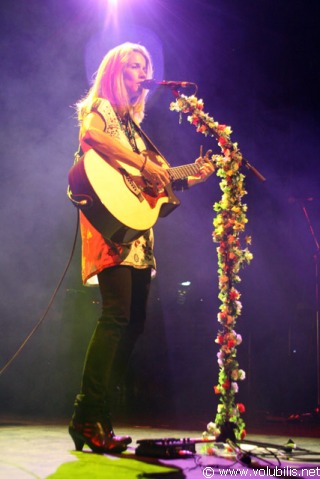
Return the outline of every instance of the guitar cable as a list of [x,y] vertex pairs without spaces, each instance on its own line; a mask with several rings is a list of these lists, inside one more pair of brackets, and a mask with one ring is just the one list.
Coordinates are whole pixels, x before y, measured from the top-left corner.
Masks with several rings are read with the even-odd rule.
[[78,236],[79,228],[79,211],[77,208],[77,220],[76,229],[72,246],[70,254],[66,265],[58,283],[54,290],[54,291],[50,299],[46,309],[42,316],[24,340],[18,349],[8,361],[4,365],[0,370],[0,377],[4,373],[13,362],[17,358],[31,338],[39,328],[44,321],[54,301],[68,270],[74,255],[75,250]]

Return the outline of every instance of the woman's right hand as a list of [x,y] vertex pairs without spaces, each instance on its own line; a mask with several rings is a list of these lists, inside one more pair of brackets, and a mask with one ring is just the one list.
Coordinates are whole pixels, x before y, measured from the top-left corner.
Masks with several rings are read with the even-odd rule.
[[170,183],[170,177],[168,172],[166,168],[162,166],[157,164],[153,161],[147,156],[145,156],[145,162],[143,168],[141,172],[142,176],[157,190],[163,189],[166,185]]

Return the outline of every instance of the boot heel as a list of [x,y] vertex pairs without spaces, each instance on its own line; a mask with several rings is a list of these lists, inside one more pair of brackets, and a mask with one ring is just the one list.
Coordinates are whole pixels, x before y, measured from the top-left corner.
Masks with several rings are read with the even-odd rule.
[[79,438],[73,438],[75,446],[76,451],[82,451],[83,449],[83,447],[85,443],[86,442]]
[[85,442],[82,437],[79,437],[78,433],[69,427],[69,433],[74,442],[76,451],[82,451]]

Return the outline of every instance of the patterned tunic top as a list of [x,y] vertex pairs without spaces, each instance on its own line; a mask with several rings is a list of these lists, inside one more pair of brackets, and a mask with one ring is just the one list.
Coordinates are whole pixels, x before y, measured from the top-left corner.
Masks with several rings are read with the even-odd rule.
[[[146,268],[150,267],[155,269],[156,265],[153,250],[154,241],[152,229],[131,243],[125,244],[119,244],[104,238],[91,224],[81,212],[80,214],[80,222],[82,242],[82,280],[85,285],[90,285],[97,284],[97,280],[96,275],[106,268],[118,265],[128,265],[137,268]],[[98,113],[103,119],[105,123],[105,127],[104,131],[113,138],[129,149],[133,149],[128,139],[121,127],[118,119],[113,109],[108,100],[102,99],[98,99],[93,106],[92,110]],[[145,150],[145,145],[140,135],[136,134],[135,141],[140,151]],[[80,139],[80,143],[81,147],[84,152],[88,151],[91,147]]]

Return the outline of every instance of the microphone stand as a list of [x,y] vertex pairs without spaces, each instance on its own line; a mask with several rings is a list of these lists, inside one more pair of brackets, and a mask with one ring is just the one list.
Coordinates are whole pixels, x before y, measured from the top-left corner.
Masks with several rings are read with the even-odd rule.
[[[171,90],[176,99],[176,103],[170,105],[170,109],[180,112],[180,122],[181,124],[182,112],[191,114],[188,120],[197,127],[197,131],[215,138],[220,146],[224,156],[227,157],[227,150],[229,151],[232,159],[236,160],[239,167],[244,163],[247,168],[261,181],[266,181],[266,178],[244,158],[238,149],[236,144],[231,141],[229,131],[224,131],[227,129],[226,125],[221,125],[206,113],[204,113],[199,101],[194,95],[188,98],[180,94],[177,88],[172,87]],[[238,369],[238,364],[236,360],[236,350],[234,345],[229,347],[229,352],[225,353],[224,360],[219,365],[220,369],[219,376],[219,386],[217,386],[217,393],[221,393],[220,406],[222,402],[222,413],[217,412],[216,421],[219,431],[216,442],[224,442],[230,440],[235,443],[240,440],[244,432],[244,423],[240,416],[241,411],[234,402],[235,388],[232,392],[232,370],[234,366],[226,365],[234,362]],[[226,335],[229,334],[234,324],[239,313],[236,309],[230,313],[229,305],[231,296],[222,291],[219,284],[220,292],[219,297],[223,305],[222,310],[228,311],[232,322],[232,326],[221,318],[222,329],[219,333],[223,339],[221,344],[224,343]],[[220,260],[229,268],[227,261],[228,251],[227,247],[222,247],[222,239],[225,235],[229,238],[234,228],[231,226],[224,230],[224,226],[222,226],[223,234],[219,235],[214,241],[220,242],[220,248],[225,252],[220,254],[226,259]],[[226,271],[227,281],[227,285],[224,289],[233,288],[233,277]],[[230,211],[229,206],[222,208],[221,202],[219,206],[228,216]],[[241,207],[241,196],[240,190],[235,190],[239,201]],[[219,389],[220,385],[226,389],[224,393]],[[222,378],[225,378],[225,383],[221,384]],[[225,191],[223,186],[220,185],[222,191]],[[237,175],[237,179],[244,175]],[[230,266],[233,275],[233,266]],[[236,334],[233,329],[232,334]],[[227,316],[226,312],[223,313]]]
[[311,235],[313,239],[316,246],[316,251],[313,256],[315,264],[315,287],[316,325],[316,351],[317,359],[316,357],[317,373],[317,410],[319,414],[320,400],[320,327],[319,320],[320,322],[319,311],[320,306],[319,303],[319,273],[320,245],[318,241],[310,219],[306,206],[302,203],[302,210],[307,221]]

